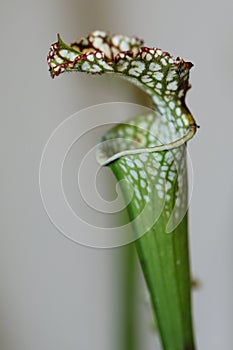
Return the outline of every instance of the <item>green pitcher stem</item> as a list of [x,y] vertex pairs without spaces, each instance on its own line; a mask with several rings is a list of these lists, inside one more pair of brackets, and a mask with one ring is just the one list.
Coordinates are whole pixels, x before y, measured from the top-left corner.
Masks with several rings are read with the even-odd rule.
[[[149,231],[136,241],[136,246],[142,268],[150,294],[153,307],[157,321],[162,344],[164,350],[195,350],[192,324],[190,288],[191,286],[188,241],[188,214],[186,214],[178,226],[169,234],[166,233],[167,217],[166,213],[162,212],[159,218]],[[119,167],[117,160],[109,165],[118,180],[122,180],[124,177]],[[135,219],[134,211],[129,203],[129,212],[131,221]],[[123,194],[127,196],[126,189],[123,187]],[[144,219],[142,215],[141,222]],[[137,231],[137,226],[134,230]]]
[[156,314],[162,342],[165,350],[195,350],[193,335],[191,314],[190,291],[190,283],[189,260],[187,238],[187,214],[178,227],[169,235],[164,234],[160,221],[144,236],[138,240],[136,244],[140,260],[151,296],[151,300]]
[[123,309],[124,307],[123,316],[124,321],[120,323],[124,327],[123,331],[124,335],[124,339],[123,350],[135,350],[135,346],[136,316],[136,307],[135,309],[136,301],[136,295],[135,291],[136,285],[136,270],[135,251],[135,247],[133,243],[126,246],[125,266],[123,268],[123,272],[125,280],[124,283],[124,290]]

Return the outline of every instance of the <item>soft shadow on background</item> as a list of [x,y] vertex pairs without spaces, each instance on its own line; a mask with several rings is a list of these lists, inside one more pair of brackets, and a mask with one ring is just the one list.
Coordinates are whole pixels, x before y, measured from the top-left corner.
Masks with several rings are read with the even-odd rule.
[[[50,44],[56,40],[56,34],[60,32],[66,43],[97,29],[129,35],[136,35],[145,39],[146,45],[159,47],[194,63],[191,73],[192,88],[188,94],[187,102],[201,128],[189,147],[194,169],[194,183],[190,214],[192,267],[193,275],[201,280],[201,288],[194,292],[194,312],[198,349],[208,350],[231,349],[233,345],[232,327],[233,323],[232,302],[233,287],[232,266],[232,216],[233,170],[232,151],[233,147],[231,110],[233,73],[232,68],[233,51],[232,38],[233,27],[232,16],[233,6],[230,0],[218,2],[206,1],[176,1],[170,2],[146,0],[142,2],[76,1],[67,0],[63,2],[52,0],[31,1],[25,0],[20,1],[10,0],[1,3],[1,120],[1,214],[0,275],[1,281],[0,304],[0,350],[69,350],[80,349],[111,350],[120,348],[114,327],[114,318],[120,319],[121,312],[117,304],[124,268],[124,248],[105,250],[92,249],[73,243],[60,234],[52,224],[46,214],[41,201],[38,182],[38,169],[43,148],[49,136],[59,123],[78,110],[101,102],[122,101],[149,104],[144,94],[124,81],[107,77],[95,77],[73,74],[64,75],[52,81],[47,70],[46,57]],[[142,307],[142,343],[137,348],[154,349],[154,338],[146,308]],[[142,291],[139,302],[143,305],[143,286]]]

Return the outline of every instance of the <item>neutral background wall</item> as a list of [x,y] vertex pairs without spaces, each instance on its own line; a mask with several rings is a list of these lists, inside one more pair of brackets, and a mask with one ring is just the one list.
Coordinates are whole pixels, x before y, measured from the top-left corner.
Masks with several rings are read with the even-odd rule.
[[[86,350],[95,349],[107,350],[120,347],[113,339],[112,304],[116,304],[118,287],[123,275],[114,267],[120,264],[124,249],[98,250],[85,247],[74,243],[60,234],[48,219],[41,201],[38,182],[38,169],[43,148],[49,136],[58,124],[76,111],[97,103],[113,101],[123,101],[138,102],[139,92],[124,82],[107,78],[70,74],[52,81],[47,73],[46,57],[50,43],[56,41],[56,33],[60,31],[67,42],[98,29],[142,37],[148,46],[156,46],[192,61],[195,65],[191,73],[192,88],[188,94],[188,103],[201,128],[189,147],[194,169],[194,185],[191,207],[191,245],[193,274],[201,280],[202,287],[194,293],[194,311],[198,348],[202,350],[233,349],[232,327],[233,323],[232,300],[233,291],[232,256],[233,241],[232,228],[233,187],[232,134],[232,63],[233,55],[232,32],[232,1],[151,1],[93,1],[68,0],[64,1],[46,0],[35,1],[23,0],[1,1],[1,138],[1,192],[0,279],[1,283],[0,300],[0,350]],[[148,338],[147,350],[154,348],[151,333],[143,335]]]

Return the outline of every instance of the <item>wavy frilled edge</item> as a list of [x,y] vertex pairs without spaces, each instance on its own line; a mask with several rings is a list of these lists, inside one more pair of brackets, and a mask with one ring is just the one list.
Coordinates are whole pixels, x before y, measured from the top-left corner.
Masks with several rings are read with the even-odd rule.
[[143,152],[152,152],[168,150],[178,147],[185,143],[194,136],[197,129],[196,123],[185,103],[185,97],[188,90],[191,87],[189,83],[189,73],[193,63],[184,61],[180,56],[176,58],[167,52],[162,51],[160,48],[151,48],[143,46],[143,41],[136,37],[129,37],[117,34],[111,35],[102,31],[95,31],[86,37],[79,40],[68,45],[64,43],[59,35],[57,42],[51,45],[47,59],[51,76],[53,78],[65,72],[71,72],[75,71],[93,74],[102,74],[107,73],[118,74],[136,85],[150,95],[155,106],[156,113],[160,118],[169,135],[163,144],[152,147],[145,148],[125,149],[101,159],[101,165],[105,165],[127,154],[137,154]]

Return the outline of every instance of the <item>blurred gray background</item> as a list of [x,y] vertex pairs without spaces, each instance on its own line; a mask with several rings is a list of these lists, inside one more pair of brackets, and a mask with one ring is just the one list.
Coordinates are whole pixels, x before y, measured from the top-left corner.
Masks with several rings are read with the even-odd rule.
[[[69,42],[97,29],[144,38],[146,45],[159,47],[193,62],[195,66],[191,72],[192,89],[188,93],[187,102],[201,128],[189,145],[194,171],[194,180],[190,216],[190,239],[193,275],[201,280],[201,288],[193,293],[195,324],[198,350],[229,350],[233,348],[233,320],[232,299],[233,291],[232,256],[233,240],[232,229],[233,187],[232,124],[233,40],[232,1],[224,0],[219,2],[207,1],[119,1],[42,0],[38,1],[20,0],[1,1],[1,138],[1,178],[0,293],[0,350],[91,350],[120,350],[121,346],[115,323],[120,320],[121,312],[118,304],[124,271],[125,247],[107,250],[93,249],[73,243],[57,231],[46,214],[41,201],[38,182],[38,169],[43,148],[50,135],[59,123],[78,110],[98,103],[116,101],[145,102],[144,95],[124,81],[107,77],[92,77],[84,75],[68,74],[54,80],[50,79],[46,63],[46,57],[50,44],[56,40],[56,33],[61,33],[65,41]],[[154,336],[149,324],[146,307],[142,307],[142,340],[137,349],[154,349]]]

